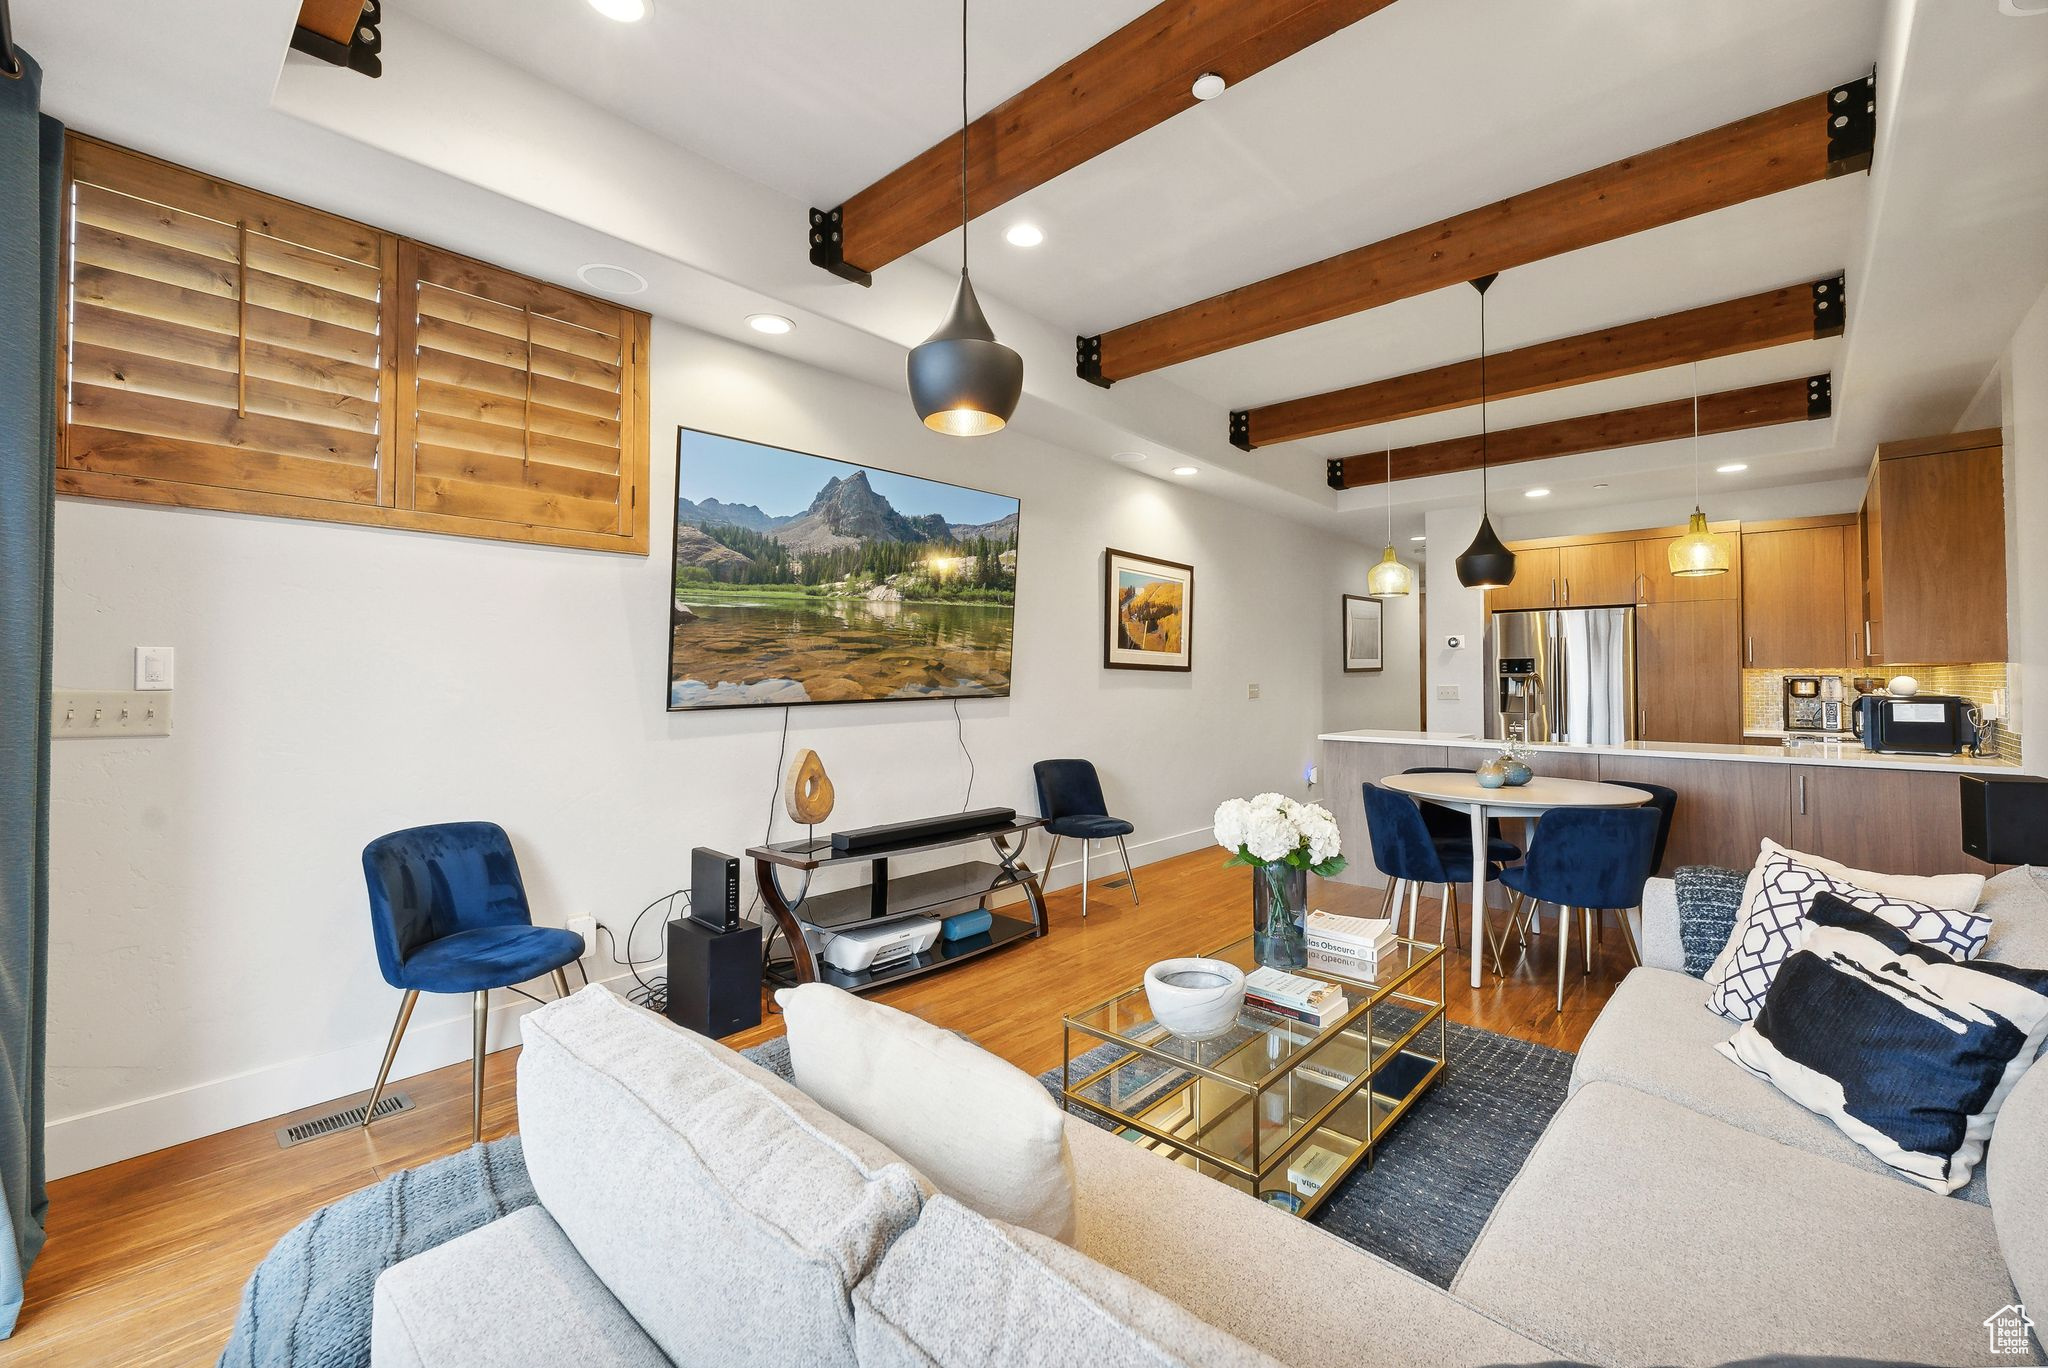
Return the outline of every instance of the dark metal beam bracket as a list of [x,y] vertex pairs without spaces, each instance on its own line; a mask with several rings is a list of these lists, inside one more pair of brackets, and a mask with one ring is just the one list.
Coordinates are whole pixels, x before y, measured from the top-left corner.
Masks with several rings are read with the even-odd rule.
[[1112,388],[1113,382],[1103,376],[1101,368],[1101,334],[1091,336],[1083,335],[1076,337],[1077,350],[1076,371],[1078,378],[1105,389]]
[[1809,420],[1823,419],[1831,416],[1832,399],[1831,384],[1831,375],[1824,374],[1810,377],[1807,382],[1807,416]]
[[809,258],[812,264],[853,283],[866,287],[872,284],[871,273],[847,263],[843,255],[843,206],[827,210],[809,209]]
[[1229,440],[1233,446],[1248,452],[1254,449],[1250,426],[1250,410],[1246,409],[1231,410],[1229,422]]
[[1876,126],[1876,89],[1874,68],[1872,74],[1830,90],[1827,101],[1828,153],[1828,179],[1868,169],[1872,164]]
[[362,10],[355,22],[350,42],[343,44],[303,26],[295,27],[289,47],[322,61],[354,70],[373,79],[381,77],[381,0],[363,0]]
[[1813,282],[1811,286],[1813,313],[1813,337],[1818,338],[1840,336],[1846,327],[1846,307],[1845,276],[1839,274],[1830,279]]
[[1342,458],[1331,458],[1326,461],[1326,482],[1331,489],[1341,491],[1347,487],[1344,472],[1344,462]]

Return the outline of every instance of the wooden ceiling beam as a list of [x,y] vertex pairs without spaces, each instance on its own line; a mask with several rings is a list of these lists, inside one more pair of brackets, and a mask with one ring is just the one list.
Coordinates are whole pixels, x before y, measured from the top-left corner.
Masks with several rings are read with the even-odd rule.
[[[1508,398],[1842,333],[1845,319],[1843,276],[1835,276],[1576,336],[1539,343],[1490,356],[1485,366],[1487,398]],[[1231,413],[1230,440],[1243,450],[1467,406],[1481,400],[1480,363],[1472,359],[1330,392]]]
[[[969,213],[977,217],[1138,135],[1198,102],[1190,90],[1196,77],[1212,71],[1234,84],[1383,9],[1394,0],[1165,0],[971,123],[967,174]],[[830,210],[811,210],[810,255],[813,263],[864,286],[873,271],[944,235],[960,224],[960,152],[957,132]]]
[[[1693,399],[1683,399],[1492,432],[1486,438],[1487,464],[1492,467],[1685,438],[1693,432]],[[1831,377],[1823,374],[1699,396],[1699,431],[1704,435],[1824,418],[1831,412]],[[1392,450],[1392,479],[1398,481],[1479,469],[1481,437],[1474,435]],[[1328,484],[1338,490],[1385,484],[1389,456],[1384,451],[1327,461]]]
[[1107,384],[1698,215],[1869,166],[1874,137],[1875,93],[1871,76],[1593,170],[1091,337],[1077,338],[1077,371],[1085,380]]

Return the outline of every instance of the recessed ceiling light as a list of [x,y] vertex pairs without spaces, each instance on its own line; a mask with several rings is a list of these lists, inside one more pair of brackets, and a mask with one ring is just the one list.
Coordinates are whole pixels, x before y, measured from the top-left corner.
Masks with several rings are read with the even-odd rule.
[[1425,541],[1426,537],[1423,535],[1413,535],[1408,539],[1412,542],[1420,543]]
[[602,263],[590,263],[578,268],[576,275],[588,287],[608,294],[636,294],[646,290],[648,283],[644,277],[628,268]]
[[1748,469],[1748,465],[1744,463],[1731,463],[1721,465],[1716,468],[1717,473],[1726,474],[1739,473]]
[[770,313],[756,313],[747,316],[746,322],[755,331],[770,335],[783,335],[793,332],[795,326],[792,320],[784,316]]
[[644,18],[649,11],[648,0],[589,0],[592,8],[605,17],[620,22],[636,22]]
[[1602,490],[1609,487],[1608,483],[1602,482],[1600,483],[1595,483],[1592,487],[1596,490]]
[[1190,90],[1196,99],[1205,101],[1212,99],[1224,92],[1227,87],[1227,82],[1223,76],[1214,72],[1206,72],[1196,78]]
[[1528,489],[1525,493],[1525,497],[1530,498],[1539,498],[1548,497],[1552,491],[1547,488],[1539,488]]
[[1199,473],[1199,468],[1191,465],[1175,466],[1171,473],[1177,476],[1186,477],[1191,477]]
[[1118,463],[1129,465],[1134,465],[1142,463],[1148,459],[1147,453],[1127,450],[1113,453],[1112,460]]
[[1013,246],[1024,248],[1036,247],[1044,241],[1044,233],[1037,225],[1027,222],[1012,224],[1004,233],[1005,240]]

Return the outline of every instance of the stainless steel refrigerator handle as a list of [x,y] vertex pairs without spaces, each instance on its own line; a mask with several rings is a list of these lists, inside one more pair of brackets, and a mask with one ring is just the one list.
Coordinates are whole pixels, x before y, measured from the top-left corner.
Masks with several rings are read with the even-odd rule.
[[1560,743],[1569,743],[1568,723],[1571,713],[1569,702],[1569,655],[1562,638],[1561,624],[1553,623],[1552,628],[1559,633],[1554,639],[1553,655],[1555,660],[1557,717],[1553,722],[1552,730]]

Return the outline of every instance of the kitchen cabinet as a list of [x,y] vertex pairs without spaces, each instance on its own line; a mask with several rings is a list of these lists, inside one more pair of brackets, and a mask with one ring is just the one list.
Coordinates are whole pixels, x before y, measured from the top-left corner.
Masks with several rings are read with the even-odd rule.
[[1657,783],[1679,794],[1661,874],[1668,876],[1681,865],[1708,864],[1747,871],[1755,864],[1762,839],[1787,840],[1793,766],[1779,763],[1604,755],[1600,756],[1600,780],[1608,782]]
[[1636,603],[1642,604],[1706,601],[1739,600],[1744,571],[1738,523],[1709,523],[1710,530],[1725,537],[1730,550],[1730,569],[1726,574],[1682,577],[1672,575],[1669,567],[1668,548],[1671,541],[1683,534],[1684,528],[1667,529],[1667,534],[1632,542],[1636,560]]
[[1860,520],[1864,610],[1867,651],[1858,658],[1876,662],[1935,664],[2004,661],[2008,651],[2003,456],[1998,429],[1990,429],[1936,439],[1886,444],[1878,448]]
[[1954,773],[1890,770],[1875,772],[1850,767],[1796,766],[1793,771],[1789,846],[1822,855],[1855,868],[1910,874],[1956,872],[1995,873],[1996,867],[1974,859],[1962,851],[1960,776]]
[[1739,604],[1732,599],[1706,601],[1654,603],[1639,606],[1636,614],[1638,727],[1640,740],[1736,744],[1742,740],[1742,705],[1737,683],[1740,669]]
[[1848,668],[1852,664],[1850,626],[1854,616],[1848,585],[1857,542],[1855,521],[1846,517],[1761,525],[1763,530],[1744,529],[1742,535],[1744,567],[1742,593],[1744,647],[1741,664],[1751,668]]
[[1559,607],[1558,593],[1560,572],[1558,548],[1551,546],[1525,549],[1516,548],[1516,577],[1510,584],[1487,592],[1487,608],[1493,612]]
[[1625,605],[1637,602],[1637,560],[1634,542],[1625,540],[1603,540],[1569,544],[1558,548],[1559,594],[1558,605],[1564,607],[1587,607]]

